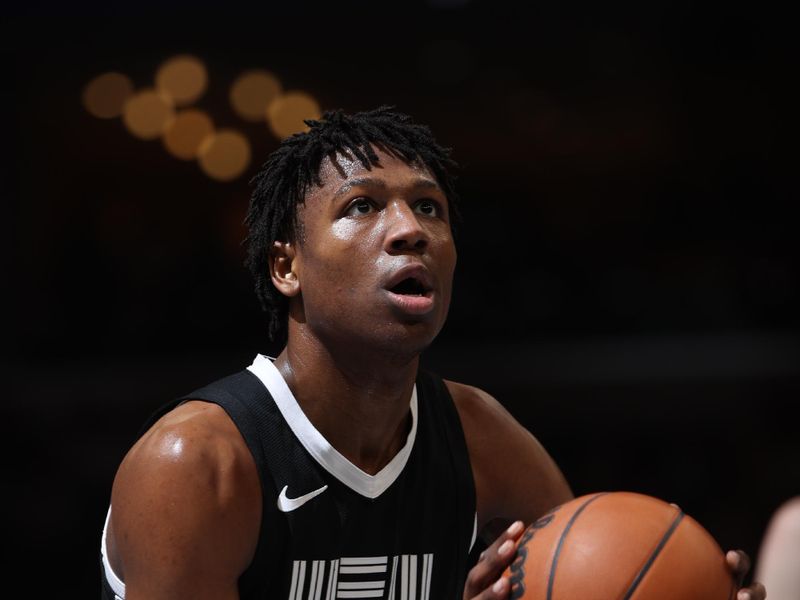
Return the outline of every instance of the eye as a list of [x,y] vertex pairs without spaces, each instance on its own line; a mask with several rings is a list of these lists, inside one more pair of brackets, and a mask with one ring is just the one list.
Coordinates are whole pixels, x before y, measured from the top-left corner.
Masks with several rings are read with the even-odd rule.
[[437,217],[441,216],[441,212],[440,207],[438,203],[432,200],[428,199],[423,199],[418,202],[415,206],[415,211],[426,216]]
[[366,215],[375,210],[375,207],[372,201],[366,198],[358,198],[350,204],[345,214],[348,216]]

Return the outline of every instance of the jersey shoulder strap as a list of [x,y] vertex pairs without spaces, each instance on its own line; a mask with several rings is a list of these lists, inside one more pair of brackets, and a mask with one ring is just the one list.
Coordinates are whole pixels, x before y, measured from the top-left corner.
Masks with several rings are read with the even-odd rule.
[[[464,525],[458,529],[458,547],[463,549],[463,554],[458,557],[457,572],[465,575],[474,561],[471,551],[476,540],[476,490],[466,440],[459,414],[454,401],[443,379],[434,373],[421,369],[418,373],[417,382],[421,396],[425,401],[425,412],[432,417],[420,423],[434,440],[442,440],[449,450],[452,471],[456,474],[457,488],[460,492],[452,509],[458,512],[458,522]],[[464,588],[461,580],[459,589]]]
[[253,561],[240,578],[239,589],[241,598],[268,597],[267,586],[278,578],[289,536],[288,525],[282,514],[270,507],[277,497],[277,487],[275,483],[292,467],[288,462],[284,453],[273,451],[277,447],[285,447],[292,442],[287,436],[291,434],[266,387],[253,373],[246,369],[207,385],[170,403],[172,407],[189,400],[200,400],[214,403],[223,408],[238,428],[254,459],[260,479],[262,494],[262,516],[258,543]]
[[142,437],[158,420],[184,402],[192,400],[201,400],[214,403],[222,407],[236,424],[255,460],[260,473],[266,463],[266,459],[258,425],[264,419],[251,413],[254,409],[258,412],[258,407],[272,401],[271,397],[259,379],[247,370],[242,370],[198,389],[191,393],[172,400],[160,406],[147,419],[137,435],[137,439]]

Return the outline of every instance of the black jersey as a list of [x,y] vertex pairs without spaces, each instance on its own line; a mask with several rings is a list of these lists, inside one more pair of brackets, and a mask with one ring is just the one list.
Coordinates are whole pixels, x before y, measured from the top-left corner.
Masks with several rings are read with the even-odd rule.
[[[463,432],[455,405],[441,378],[420,370],[410,403],[412,426],[405,445],[382,471],[373,476],[359,470],[326,441],[307,418],[275,366],[265,357],[259,355],[250,367],[169,404],[153,416],[147,426],[183,400],[203,400],[219,404],[236,424],[254,457],[261,479],[263,502],[261,532],[254,560],[238,581],[241,599],[333,600],[339,598],[379,598],[393,600],[441,600],[461,597],[476,533],[475,488]],[[103,598],[124,598],[124,584],[117,579],[103,557]]]

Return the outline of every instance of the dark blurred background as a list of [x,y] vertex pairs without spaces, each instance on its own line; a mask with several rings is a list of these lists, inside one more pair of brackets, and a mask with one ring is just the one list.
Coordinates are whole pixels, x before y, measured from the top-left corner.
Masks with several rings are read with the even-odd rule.
[[[34,12],[5,17],[0,32],[3,60],[4,301],[4,436],[6,521],[21,556],[58,595],[95,598],[98,590],[98,546],[114,472],[146,417],[161,403],[243,367],[259,352],[272,353],[240,245],[251,176],[279,142],[274,123],[243,119],[228,97],[243,72],[266,69],[286,95],[300,89],[325,109],[363,110],[387,103],[429,125],[462,166],[459,182],[465,221],[459,235],[459,261],[450,320],[423,362],[444,376],[484,387],[537,436],[557,460],[577,493],[622,489],[649,493],[679,504],[712,532],[723,547],[743,548],[754,557],[771,512],[800,490],[800,442],[792,406],[800,389],[800,286],[792,205],[796,200],[796,139],[788,127],[798,101],[792,93],[796,71],[788,18],[761,5],[699,7],[689,2],[652,2],[621,8],[562,3],[536,7],[502,1],[460,0],[370,4],[344,0],[334,5],[214,9],[201,4],[126,15],[107,7],[105,15]],[[201,110],[217,130],[235,130],[251,159],[215,167],[179,158],[159,139],[136,138],[122,117],[98,118],[96,78],[114,71],[131,98],[155,84],[167,60],[188,54],[204,66],[207,85],[176,110]]]

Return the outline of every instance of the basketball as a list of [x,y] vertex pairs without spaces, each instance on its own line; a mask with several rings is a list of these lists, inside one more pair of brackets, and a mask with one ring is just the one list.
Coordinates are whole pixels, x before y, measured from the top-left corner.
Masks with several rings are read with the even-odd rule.
[[511,599],[518,600],[732,600],[737,588],[720,546],[702,526],[676,506],[650,496],[627,492],[606,492],[581,496],[554,509],[527,528],[519,541],[516,558],[504,574],[511,579]]

